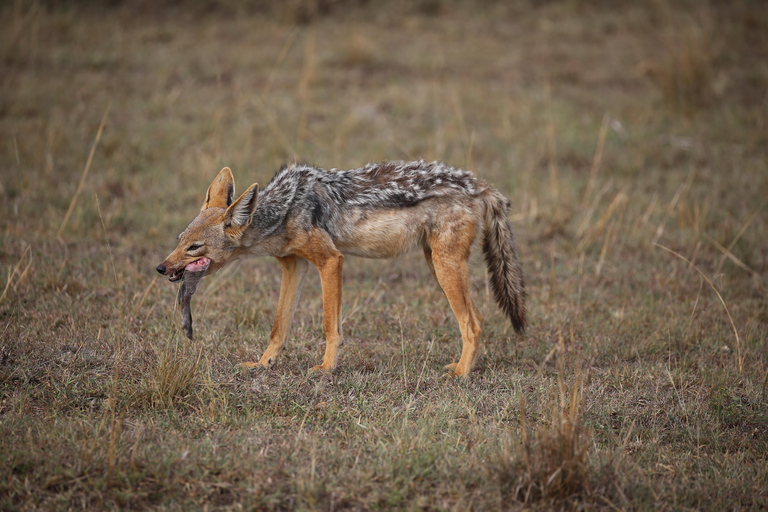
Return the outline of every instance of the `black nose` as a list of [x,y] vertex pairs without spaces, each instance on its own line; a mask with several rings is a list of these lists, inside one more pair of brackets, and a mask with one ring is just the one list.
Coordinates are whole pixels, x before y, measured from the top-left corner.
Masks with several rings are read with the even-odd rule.
[[166,269],[165,265],[161,264],[159,265],[158,265],[156,269],[160,274],[165,275],[166,271]]

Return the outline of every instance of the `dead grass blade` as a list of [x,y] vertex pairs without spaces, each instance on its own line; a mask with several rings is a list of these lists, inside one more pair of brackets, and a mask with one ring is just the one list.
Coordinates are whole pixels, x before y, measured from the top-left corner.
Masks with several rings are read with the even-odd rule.
[[432,349],[434,345],[435,338],[432,337],[429,344],[428,351],[419,376],[417,381],[413,395],[414,397],[418,395],[419,388],[422,381],[423,376],[431,354]]
[[764,200],[761,204],[744,224],[731,242],[725,250],[725,252],[719,263],[715,273],[719,273],[725,261],[725,259],[733,256],[731,252],[740,239],[757,216],[768,203],[768,200]]
[[[21,264],[24,260],[32,245],[27,244],[23,253],[19,260],[13,269],[9,274],[7,280],[6,285],[0,298],[0,303],[2,303],[5,298],[14,278],[18,272],[19,268]],[[19,277],[15,286],[16,287],[23,277],[25,277],[32,263],[32,259],[30,255],[30,259],[25,268],[19,275]]]
[[473,128],[470,138],[467,151],[466,160],[466,169],[471,170],[472,168],[472,157],[475,141],[475,136],[476,132]]
[[301,104],[301,114],[298,126],[295,146],[297,154],[301,154],[307,135],[307,127],[312,85],[316,72],[316,32],[313,28],[307,35],[304,54],[304,63],[302,69],[298,87],[298,94]]
[[16,163],[18,168],[22,167],[21,166],[21,163],[19,151],[17,138],[14,134],[13,140],[14,154]]
[[262,116],[266,121],[276,140],[282,147],[285,152],[287,157],[295,159],[297,156],[295,149],[291,145],[287,138],[273,117],[269,112],[264,104],[263,100],[259,96],[255,94],[252,103],[258,109]]
[[138,311],[142,306],[148,295],[153,288],[158,279],[158,276],[154,276],[145,290],[138,301],[135,306],[135,310]]
[[89,172],[95,153],[97,147],[103,132],[111,106],[111,101],[107,107],[104,113],[94,141],[91,148],[90,152],[75,193],[73,196],[68,209],[57,232],[57,236],[61,236],[62,233],[67,224],[72,213],[75,207],[80,194],[81,194],[84,184]]
[[[581,207],[581,211],[586,211],[587,205],[596,181],[597,175],[601,162],[610,119],[610,117],[606,111],[603,117],[601,127],[598,136],[598,140],[593,160],[589,178],[582,201]],[[585,227],[578,230],[583,233]],[[582,225],[587,221],[584,218]]]
[[589,228],[589,223],[599,203],[602,198],[611,188],[613,184],[613,180],[609,179],[601,189],[598,193],[593,201],[591,206],[584,216],[584,219],[582,224],[577,232],[577,238],[582,238]]
[[273,83],[278,71],[280,68],[282,63],[291,47],[293,42],[300,31],[298,28],[294,27],[291,31],[286,40],[271,71],[261,95],[262,100],[266,100],[268,97]]
[[702,245],[701,241],[698,241],[695,247],[693,252],[693,256],[691,258],[691,263],[687,268],[682,280],[685,281],[687,280],[693,268],[692,266],[695,262],[698,255],[700,249]]
[[619,232],[619,222],[613,222],[608,228],[603,243],[597,265],[596,264],[595,275],[599,276],[601,272],[609,247],[613,246]]
[[729,310],[722,296],[709,278],[696,266],[690,261],[679,253],[664,246],[654,243],[654,245],[676,256],[686,262],[697,271],[702,278],[706,281],[716,294],[724,309],[727,315],[735,335],[737,351],[737,360],[739,373],[742,373],[743,369],[743,357],[740,338],[734,322]]
[[379,278],[371,291],[362,303],[361,305],[359,302],[360,296],[356,297],[351,310],[348,314],[344,316],[341,322],[342,326],[358,312],[362,308],[368,306],[372,299],[375,293],[378,289],[384,282],[382,278]]
[[450,91],[451,102],[460,130],[461,130],[462,138],[467,146],[469,146],[469,132],[466,124],[463,110],[459,96],[457,91],[454,87]]
[[666,211],[664,218],[657,228],[656,232],[650,245],[656,245],[663,234],[666,223],[675,209],[679,201],[689,190],[693,180],[694,174],[692,171],[687,180],[678,187]]
[[554,245],[551,250],[551,263],[550,284],[548,294],[547,303],[547,307],[551,309],[554,296],[555,280],[555,264]]
[[557,163],[557,150],[555,129],[554,120],[554,114],[552,108],[552,102],[551,81],[548,81],[546,89],[547,106],[548,110],[547,139],[547,145],[548,151],[550,192],[552,197],[555,202],[555,211],[559,210],[557,205],[560,198],[559,191],[559,171]]
[[[722,266],[724,259],[729,259],[740,268],[746,271],[756,277],[760,277],[760,274],[748,266],[740,259],[733,254],[729,249],[724,247],[707,233],[702,233],[704,237],[708,241],[723,253],[723,258],[718,266],[717,273]],[[730,245],[733,247],[734,243]]]
[[625,191],[619,191],[614,197],[606,210],[595,225],[590,228],[588,224],[585,227],[585,231],[582,238],[577,247],[577,251],[583,251],[590,245],[596,241],[601,235],[605,235],[606,239],[609,238],[611,229],[606,229],[614,214],[623,214],[629,201],[629,197]]

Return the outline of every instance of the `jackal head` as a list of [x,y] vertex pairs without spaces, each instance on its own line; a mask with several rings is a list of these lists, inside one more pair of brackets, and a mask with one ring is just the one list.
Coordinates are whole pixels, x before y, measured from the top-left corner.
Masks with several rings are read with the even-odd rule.
[[259,187],[255,182],[238,198],[234,201],[235,185],[231,170],[225,166],[219,173],[208,188],[204,202],[198,215],[178,237],[179,242],[176,248],[156,269],[161,275],[168,275],[170,281],[179,281],[185,269],[198,270],[211,260],[205,274],[219,269],[234,257],[240,248],[243,235],[250,224],[257,205]]

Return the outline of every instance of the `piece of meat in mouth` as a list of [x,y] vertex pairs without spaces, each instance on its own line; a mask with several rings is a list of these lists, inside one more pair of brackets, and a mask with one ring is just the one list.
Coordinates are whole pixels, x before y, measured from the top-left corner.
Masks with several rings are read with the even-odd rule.
[[192,341],[193,335],[191,307],[191,298],[195,293],[211,262],[210,259],[203,257],[188,265],[179,273],[179,277],[176,280],[183,278],[183,281],[180,287],[178,298],[181,310],[182,326],[187,337]]

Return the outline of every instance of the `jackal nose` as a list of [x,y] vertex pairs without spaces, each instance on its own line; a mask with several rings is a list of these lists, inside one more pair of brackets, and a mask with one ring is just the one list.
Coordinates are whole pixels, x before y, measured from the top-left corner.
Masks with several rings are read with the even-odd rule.
[[161,275],[165,275],[166,271],[167,270],[165,265],[161,264],[157,266],[156,269]]

